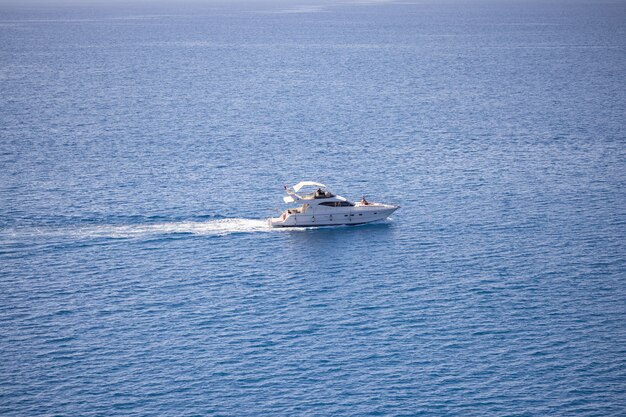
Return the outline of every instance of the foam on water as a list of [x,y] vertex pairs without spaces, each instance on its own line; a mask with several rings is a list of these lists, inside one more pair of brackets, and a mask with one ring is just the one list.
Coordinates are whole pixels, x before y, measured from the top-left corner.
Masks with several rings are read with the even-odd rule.
[[153,224],[113,225],[105,225],[79,229],[75,235],[91,238],[105,237],[118,238],[128,238],[149,236],[153,235],[174,234],[213,235],[226,235],[234,233],[248,233],[268,231],[271,230],[265,220],[237,218],[231,218],[229,219],[222,219],[203,222],[192,221],[172,222]]
[[227,218],[200,222],[196,221],[167,222],[151,224],[127,224],[119,225],[107,224],[82,227],[44,227],[32,227],[0,231],[0,237],[6,240],[37,237],[68,238],[80,240],[85,239],[107,238],[120,239],[142,238],[152,236],[178,234],[187,234],[203,236],[223,236],[235,233],[267,232],[272,230],[264,219]]

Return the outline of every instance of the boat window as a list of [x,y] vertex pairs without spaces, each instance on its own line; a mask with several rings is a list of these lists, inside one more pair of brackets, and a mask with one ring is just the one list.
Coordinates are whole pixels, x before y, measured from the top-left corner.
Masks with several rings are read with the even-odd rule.
[[337,207],[345,207],[354,206],[352,203],[348,202],[340,201],[342,202],[323,202],[319,204],[320,206]]

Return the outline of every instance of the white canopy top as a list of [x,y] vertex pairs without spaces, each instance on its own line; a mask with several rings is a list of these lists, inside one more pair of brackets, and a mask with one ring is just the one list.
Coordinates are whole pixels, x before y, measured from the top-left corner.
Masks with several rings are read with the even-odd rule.
[[312,186],[321,188],[325,188],[327,187],[323,184],[311,181],[303,181],[293,186],[293,191],[297,192],[302,188],[306,186]]

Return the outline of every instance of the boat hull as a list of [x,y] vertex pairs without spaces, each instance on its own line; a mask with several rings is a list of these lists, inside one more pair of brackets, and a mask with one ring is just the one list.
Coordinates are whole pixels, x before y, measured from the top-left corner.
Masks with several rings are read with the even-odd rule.
[[271,218],[267,221],[271,227],[314,227],[331,226],[354,225],[364,224],[383,220],[390,216],[393,212],[397,210],[398,206],[379,205],[377,206],[364,206],[352,208],[348,210],[336,212],[317,212],[311,211],[303,213],[297,213],[285,215],[279,218]]

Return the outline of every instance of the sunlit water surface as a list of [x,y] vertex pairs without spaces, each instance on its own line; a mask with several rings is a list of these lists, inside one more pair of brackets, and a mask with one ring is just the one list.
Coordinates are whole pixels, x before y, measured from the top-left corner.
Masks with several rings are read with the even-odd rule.
[[[349,2],[186,6],[0,7],[0,414],[4,416],[63,415],[234,415],[265,416],[470,415],[626,415],[626,88],[626,7],[623,2],[515,3]],[[281,209],[282,186],[302,180],[322,180],[343,196],[402,205],[389,221],[365,226],[271,231],[264,220]]]

